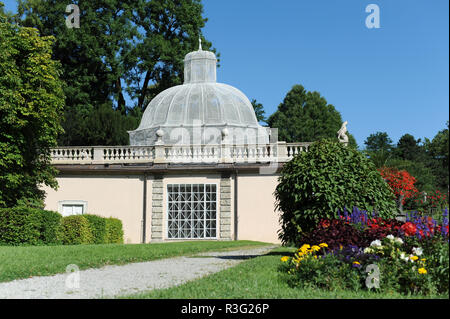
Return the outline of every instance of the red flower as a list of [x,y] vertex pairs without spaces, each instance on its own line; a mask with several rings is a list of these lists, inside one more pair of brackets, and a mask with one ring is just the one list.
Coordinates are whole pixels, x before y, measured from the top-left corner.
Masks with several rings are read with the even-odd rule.
[[415,224],[410,222],[407,222],[400,227],[402,229],[406,236],[412,236],[416,234],[417,228]]
[[418,192],[414,185],[417,180],[406,171],[404,170],[399,171],[395,168],[384,167],[379,169],[380,174],[386,181],[390,186],[393,192],[398,199],[402,195],[404,196],[403,201],[404,205],[406,198],[411,198],[414,194]]
[[319,226],[323,228],[326,228],[330,226],[330,221],[327,219],[323,219],[319,222]]

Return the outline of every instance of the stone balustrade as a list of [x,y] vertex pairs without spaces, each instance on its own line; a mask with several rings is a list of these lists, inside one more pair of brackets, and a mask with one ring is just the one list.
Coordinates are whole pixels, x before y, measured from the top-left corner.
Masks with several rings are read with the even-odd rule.
[[55,148],[51,150],[52,164],[116,164],[125,163],[129,164],[138,163],[250,163],[287,162],[300,152],[307,151],[310,143],[294,143],[278,142],[273,144],[261,145],[234,145],[228,144],[206,145],[165,145],[143,146],[122,146],[110,147],[96,146],[88,147],[84,146]]

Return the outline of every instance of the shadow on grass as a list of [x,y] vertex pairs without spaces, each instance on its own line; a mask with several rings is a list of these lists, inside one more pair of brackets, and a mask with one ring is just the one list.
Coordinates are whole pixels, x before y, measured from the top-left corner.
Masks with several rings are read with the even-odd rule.
[[210,257],[222,259],[231,260],[245,260],[254,258],[258,257],[271,256],[293,256],[294,254],[294,250],[293,252],[279,251],[271,251],[266,253],[258,255],[236,255],[216,256],[203,256],[206,257]]
[[194,256],[190,256],[190,258],[214,258],[228,260],[246,260],[267,255],[268,254],[264,254],[258,255],[260,254],[256,255],[212,255],[208,255]]
[[273,251],[269,252],[261,256],[294,256],[295,251],[290,252],[286,251]]

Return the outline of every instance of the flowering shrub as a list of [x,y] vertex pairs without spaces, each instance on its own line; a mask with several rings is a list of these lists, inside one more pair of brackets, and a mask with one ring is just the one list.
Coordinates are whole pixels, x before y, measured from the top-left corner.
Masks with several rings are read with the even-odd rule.
[[444,209],[442,208],[448,207],[448,202],[447,195],[442,193],[438,190],[435,190],[435,191],[427,195],[427,198],[426,203],[428,204],[429,208]]
[[405,209],[413,209],[423,213],[428,212],[432,209],[441,210],[448,207],[448,200],[447,195],[443,193],[438,190],[436,190],[426,195],[421,192],[414,193],[410,198],[406,200],[405,205]]
[[323,219],[319,224],[313,231],[308,233],[302,238],[304,242],[308,242],[314,245],[322,243],[327,243],[331,249],[337,248],[341,246],[354,245],[358,245],[361,241],[361,231],[349,224],[341,220],[335,220]]
[[363,247],[367,246],[372,240],[383,238],[390,234],[397,236],[400,235],[402,223],[394,219],[384,219],[370,215],[366,211],[361,211],[355,208],[350,215],[345,209],[344,213],[339,215],[339,219],[322,219],[314,230],[306,234],[302,238],[303,242],[309,242],[313,244],[317,244],[326,241],[331,249],[349,245]]
[[[406,215],[406,223],[402,226],[405,236],[411,236],[415,235],[420,239],[424,237],[432,237],[437,236],[448,237],[449,233],[448,211],[449,210],[445,209],[440,222],[432,217],[427,216],[423,216],[415,212],[410,213]],[[412,234],[413,230],[416,233]]]
[[291,286],[304,288],[307,287],[316,287],[329,290],[342,289],[351,289],[356,290],[360,287],[359,270],[341,262],[335,255],[326,253],[327,246],[326,242],[319,245],[312,245],[306,244],[298,249],[294,257],[283,256],[281,259],[280,269],[288,274],[288,282]]
[[416,234],[417,230],[417,228],[415,224],[411,222],[407,222],[401,226],[401,229],[403,233],[407,236],[413,236]]
[[[293,286],[310,286],[325,289],[376,289],[380,291],[396,291],[407,294],[412,293],[417,294],[444,293],[449,291],[449,251],[448,212],[445,210],[441,221],[415,213],[408,215],[406,222],[382,219],[366,212],[354,209],[352,213],[345,212],[334,220],[324,219],[319,222],[315,229],[304,237],[309,244],[302,245],[297,251],[293,257],[283,256],[280,268],[287,273],[289,283]],[[375,267],[379,273],[376,278],[368,282],[368,278],[372,278],[369,272],[370,267]]]
[[397,212],[395,197],[388,185],[383,179],[370,159],[360,152],[335,141],[326,139],[315,142],[309,147],[308,152],[301,152],[290,161],[283,165],[274,194],[276,199],[276,206],[280,214],[280,222],[281,226],[279,237],[283,244],[299,246],[302,242],[301,237],[315,228],[316,224],[323,218],[335,218],[338,210],[347,207],[359,207],[363,209],[377,209],[382,217],[393,217]]
[[378,170],[381,175],[386,181],[389,185],[394,193],[398,200],[403,195],[402,203],[404,204],[406,199],[411,197],[418,192],[414,184],[417,180],[412,176],[405,170],[399,170],[395,168],[383,167]]
[[[448,286],[448,267],[440,269],[429,263],[425,250],[419,247],[414,247],[408,252],[402,239],[391,234],[381,240],[374,240],[366,249],[355,246],[350,246],[333,249],[326,248],[326,242],[318,246],[303,245],[293,257],[285,256],[281,258],[282,263],[280,269],[288,274],[288,282],[293,286],[322,288],[327,290],[340,289],[350,289],[357,290],[374,288],[379,291],[396,291],[404,293],[420,293],[425,294],[445,291]],[[368,283],[368,266],[376,267],[379,271],[379,275],[375,279],[375,288]]]

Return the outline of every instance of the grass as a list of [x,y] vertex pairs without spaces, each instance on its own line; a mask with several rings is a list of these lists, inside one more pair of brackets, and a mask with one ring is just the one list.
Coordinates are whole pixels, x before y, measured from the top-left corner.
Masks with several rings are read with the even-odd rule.
[[183,242],[140,244],[131,244],[83,245],[61,246],[0,246],[0,282],[39,276],[51,275],[65,272],[68,264],[75,264],[81,269],[96,268],[108,265],[120,265],[135,262],[140,262],[210,251],[219,251],[238,248],[244,248],[267,245],[266,243],[251,241],[189,241]]
[[241,263],[236,266],[206,277],[171,288],[158,290],[153,290],[146,293],[123,297],[127,298],[162,299],[243,299],[262,299],[266,298],[283,299],[379,299],[432,298],[444,298],[449,299],[449,295],[429,296],[407,296],[396,293],[386,294],[364,291],[335,291],[333,292],[315,289],[305,289],[291,288],[283,279],[283,274],[277,270],[281,257],[295,251],[291,248],[278,248],[265,255],[248,260]]

